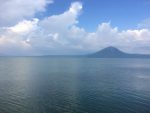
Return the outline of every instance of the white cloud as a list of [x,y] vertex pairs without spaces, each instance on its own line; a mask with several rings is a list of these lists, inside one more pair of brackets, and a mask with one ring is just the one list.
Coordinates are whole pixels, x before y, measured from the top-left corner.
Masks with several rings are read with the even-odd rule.
[[[116,27],[113,27],[109,24],[111,23],[103,23],[101,24],[100,24],[95,32],[89,33],[87,31],[87,34],[85,38],[84,39],[83,43],[81,45],[85,47],[82,47],[92,51],[100,50],[101,49],[108,46],[114,46],[124,50],[128,52],[137,52],[146,53],[150,53],[148,49],[147,50],[146,52],[145,47],[149,47],[150,41],[150,30],[148,29],[144,29],[124,30],[120,30]],[[142,49],[143,47],[143,51]]]
[[99,50],[104,47],[111,46],[115,46],[129,52],[133,51],[136,52],[144,52],[148,53],[147,49],[145,49],[145,47],[149,47],[150,41],[150,30],[146,28],[137,29],[119,30],[119,28],[111,26],[111,23],[102,23],[98,26],[96,31],[94,32],[88,32],[83,28],[77,26],[78,22],[78,17],[80,13],[82,10],[82,4],[79,2],[76,2],[72,3],[69,9],[63,13],[58,15],[53,15],[45,18],[41,20],[35,18],[33,19],[27,20],[25,19],[19,22],[15,25],[10,27],[1,27],[0,32],[0,51],[3,53],[7,53],[12,54],[12,50],[14,55],[15,54],[19,54],[23,55],[26,54],[30,55],[41,54],[71,54],[93,52]]
[[24,20],[21,22],[20,22],[16,25],[12,27],[8,27],[8,29],[15,33],[28,33],[34,30],[36,27],[39,20],[35,18],[35,19],[32,20],[34,21],[30,21]]
[[45,11],[45,9],[46,5],[51,3],[54,1],[50,0],[35,0],[37,1],[31,0],[0,0],[0,26],[8,26],[16,24],[19,21],[21,21],[26,18],[30,18],[34,17],[34,16],[37,12],[41,12]]
[[[69,34],[69,31],[71,27],[77,23],[77,18],[79,13],[82,8],[82,4],[78,2],[76,2],[72,4],[69,10],[59,15],[54,15],[46,18],[42,20],[38,21],[38,19],[28,20],[24,20],[20,22],[14,26],[10,27],[6,27],[4,31],[0,36],[0,46],[5,45],[16,45],[23,46],[23,48],[27,47],[31,47],[28,49],[33,49],[36,51],[46,50],[51,49],[49,50],[55,49],[55,50],[59,48],[61,49],[65,47],[66,47],[66,45],[70,43],[68,40],[67,34]],[[72,9],[71,12],[70,9],[71,9]],[[73,13],[72,10],[73,10],[74,10]]]
[[80,2],[76,2],[72,3],[70,8],[69,11],[70,12],[74,14],[74,15],[78,15],[78,14],[82,8],[82,6]]
[[72,3],[68,11],[65,11],[64,13],[57,15],[50,16],[40,21],[40,26],[46,30],[46,28],[49,33],[49,31],[52,32],[59,32],[67,30],[67,29],[73,25],[78,23],[77,18],[79,14],[82,9],[82,4],[79,2],[76,2]]

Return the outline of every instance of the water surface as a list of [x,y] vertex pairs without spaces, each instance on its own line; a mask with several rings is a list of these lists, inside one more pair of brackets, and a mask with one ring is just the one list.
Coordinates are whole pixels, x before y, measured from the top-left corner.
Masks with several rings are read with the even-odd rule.
[[62,58],[40,57],[0,57],[0,113],[150,113],[150,59],[119,59],[85,58]]

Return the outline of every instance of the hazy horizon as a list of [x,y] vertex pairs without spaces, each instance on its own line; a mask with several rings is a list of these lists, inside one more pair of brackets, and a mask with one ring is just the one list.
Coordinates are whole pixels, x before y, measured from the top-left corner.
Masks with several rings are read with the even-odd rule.
[[[33,57],[31,56],[35,57],[33,56],[37,57],[35,56],[39,57],[42,56],[40,57],[44,56],[48,56],[57,57],[58,56],[59,58],[59,56],[63,57],[67,56],[65,57],[69,56],[67,57],[71,56],[69,57],[76,57],[74,56],[78,57],[81,56],[85,57],[89,55],[92,55],[98,52],[98,53],[102,53],[100,52],[103,51],[108,50],[106,51],[111,53],[110,54],[116,54],[117,55],[116,51],[115,53],[116,50],[120,52],[127,54],[134,55],[134,54],[139,55],[150,55],[150,54],[138,53],[134,52],[136,53],[132,52],[127,52],[112,46],[108,46],[108,47],[103,48],[99,50],[92,52],[88,52],[74,53],[62,54],[58,53],[60,54],[46,54],[48,53],[42,54],[0,54],[0,57],[8,57],[6,56],[11,57],[11,56],[14,57],[16,56],[17,57],[21,56],[19,57]],[[113,51],[111,52],[111,48],[115,49],[115,51]]]

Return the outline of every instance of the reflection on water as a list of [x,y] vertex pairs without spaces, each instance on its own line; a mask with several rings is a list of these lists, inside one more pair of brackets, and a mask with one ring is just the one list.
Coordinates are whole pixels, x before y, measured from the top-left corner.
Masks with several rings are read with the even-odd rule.
[[107,59],[85,58],[60,58],[38,57],[10,57],[6,58],[2,57],[0,59],[0,113],[124,113],[149,113],[150,111],[150,59]]

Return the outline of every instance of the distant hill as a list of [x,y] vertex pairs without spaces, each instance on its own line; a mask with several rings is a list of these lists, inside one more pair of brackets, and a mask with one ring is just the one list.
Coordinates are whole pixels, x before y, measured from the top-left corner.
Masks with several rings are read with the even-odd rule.
[[144,54],[132,54],[126,53],[114,47],[110,46],[110,47],[105,48],[95,53],[88,55],[88,57],[103,58],[150,58],[150,55]]

